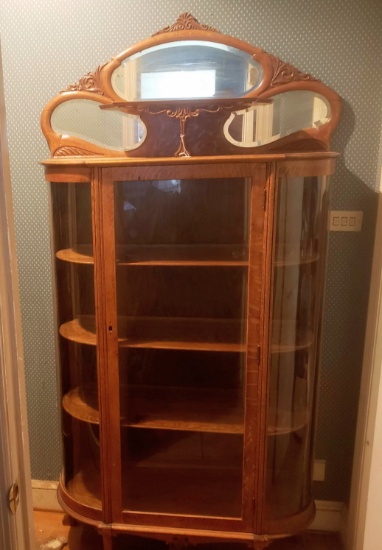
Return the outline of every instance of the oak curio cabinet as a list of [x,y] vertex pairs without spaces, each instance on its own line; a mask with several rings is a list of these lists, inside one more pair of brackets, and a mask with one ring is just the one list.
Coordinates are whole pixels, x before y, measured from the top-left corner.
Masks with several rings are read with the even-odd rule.
[[127,548],[131,535],[162,540],[174,548],[207,543],[235,542],[256,550],[307,527],[315,515],[311,491],[316,386],[324,271],[329,177],[333,174],[336,154],[329,151],[329,140],[339,118],[340,98],[321,82],[258,48],[198,23],[190,14],[182,14],[176,23],[129,49],[58,94],[44,109],[41,124],[52,154],[43,164],[51,189],[62,416],[63,468],[57,496],[64,510],[75,519],[95,526],[103,538],[104,550],[111,550],[121,537]]

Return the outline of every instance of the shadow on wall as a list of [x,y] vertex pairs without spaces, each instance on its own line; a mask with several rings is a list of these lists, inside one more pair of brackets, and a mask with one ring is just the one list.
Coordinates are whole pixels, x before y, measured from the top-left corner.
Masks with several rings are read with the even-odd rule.
[[[362,232],[330,232],[329,243],[321,357],[321,376],[319,392],[316,458],[326,460],[326,477],[324,483],[316,482],[314,486],[314,495],[316,499],[349,502],[355,438],[366,326],[378,196],[379,194],[347,168],[346,147],[355,128],[355,116],[350,104],[344,101],[341,122],[332,141],[332,150],[343,151],[337,162],[336,172],[332,183],[331,210],[359,210],[364,212]],[[342,204],[336,203],[336,196],[342,197]]]

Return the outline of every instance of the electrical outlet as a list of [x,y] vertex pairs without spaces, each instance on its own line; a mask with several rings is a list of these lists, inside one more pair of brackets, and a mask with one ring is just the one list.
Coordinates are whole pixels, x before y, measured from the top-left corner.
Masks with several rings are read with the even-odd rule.
[[363,212],[361,211],[333,211],[335,210],[329,212],[329,231],[337,231],[358,232],[362,230]]
[[325,479],[326,460],[321,460],[317,459],[314,461],[313,470],[313,481],[324,481]]

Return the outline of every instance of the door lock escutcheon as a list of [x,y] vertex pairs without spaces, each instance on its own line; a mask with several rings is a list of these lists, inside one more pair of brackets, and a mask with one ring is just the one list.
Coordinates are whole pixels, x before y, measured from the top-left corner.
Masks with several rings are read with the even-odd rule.
[[16,514],[20,499],[20,495],[19,486],[17,482],[14,482],[10,488],[8,495],[8,502],[10,510],[12,514]]

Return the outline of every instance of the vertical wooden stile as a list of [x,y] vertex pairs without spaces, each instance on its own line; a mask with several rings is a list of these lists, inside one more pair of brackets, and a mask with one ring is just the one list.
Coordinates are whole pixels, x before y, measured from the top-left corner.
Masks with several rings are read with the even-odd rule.
[[101,465],[102,478],[101,482],[102,490],[103,520],[105,524],[120,520],[121,510],[121,482],[119,384],[118,353],[118,338],[116,296],[116,271],[115,248],[114,213],[114,187],[111,169],[94,168],[93,172],[92,185],[92,198],[95,298],[97,315],[96,322],[97,346],[98,391],[100,419]]
[[273,276],[272,269],[274,214],[274,202],[277,163],[268,163],[265,179],[265,192],[266,200],[264,204],[264,237],[263,242],[262,265],[258,267],[263,273],[262,287],[261,308],[260,325],[262,348],[261,359],[259,367],[258,399],[259,403],[259,433],[257,460],[259,465],[256,480],[258,509],[254,518],[254,531],[260,534],[264,532],[263,525],[264,506],[266,487],[267,449],[267,414],[268,392],[268,368],[270,349],[271,301]]
[[247,322],[246,397],[244,453],[243,506],[243,515],[245,527],[250,532],[253,528],[253,516],[257,514],[255,507],[258,501],[257,494],[258,490],[257,483],[260,464],[258,458],[258,448],[260,437],[259,371],[260,367],[258,358],[262,355],[261,350],[261,341],[262,291],[263,243],[265,236],[265,213],[263,206],[265,171],[265,165],[254,164],[251,185],[250,203],[249,208],[250,213],[249,226],[249,256]]

